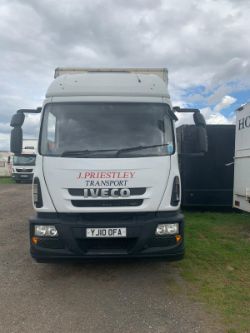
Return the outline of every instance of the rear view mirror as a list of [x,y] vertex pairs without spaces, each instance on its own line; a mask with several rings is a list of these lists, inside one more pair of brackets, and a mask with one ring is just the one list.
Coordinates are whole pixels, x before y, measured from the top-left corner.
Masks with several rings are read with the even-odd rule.
[[23,124],[25,117],[24,113],[20,112],[21,113],[17,113],[13,115],[11,121],[10,126],[13,127],[21,127]]
[[206,122],[204,116],[199,112],[195,112],[193,115],[193,119],[196,126],[204,127],[205,129],[206,125]]
[[22,147],[23,135],[22,128],[20,127],[14,127],[11,132],[11,137],[10,146],[11,152],[12,152],[17,155],[20,155],[22,152]]
[[204,117],[200,112],[196,112],[193,114],[193,118],[196,126],[197,133],[197,137],[199,149],[200,154],[201,153],[206,153],[208,150],[208,142],[206,126],[206,122]]
[[187,113],[193,113],[193,119],[196,126],[190,125],[184,125],[177,129],[177,138],[179,150],[179,153],[183,154],[194,155],[203,154],[208,151],[208,140],[207,135],[206,122],[204,116],[201,114],[199,109],[185,108],[181,108],[177,106],[173,108],[174,112]]

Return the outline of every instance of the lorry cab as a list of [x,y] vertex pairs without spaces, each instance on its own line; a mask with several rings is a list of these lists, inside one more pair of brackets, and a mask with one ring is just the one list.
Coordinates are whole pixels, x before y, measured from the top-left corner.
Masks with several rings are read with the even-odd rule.
[[18,154],[11,157],[12,161],[11,175],[14,180],[18,183],[22,182],[23,181],[27,181],[32,182],[34,171],[36,159],[36,152],[37,140],[33,139],[34,140],[23,140],[23,145],[21,154]]
[[[167,69],[86,69],[64,68],[55,70],[55,79],[48,88],[42,109],[41,122],[33,189],[33,204],[37,214],[30,222],[31,255],[38,261],[63,258],[126,257],[163,256],[176,259],[182,257],[184,252],[184,225],[183,216],[180,212],[180,180],[176,142],[175,122],[177,118],[171,104],[167,86]],[[19,113],[13,121],[12,146],[15,151],[20,131],[18,127],[24,120]],[[195,120],[200,130],[198,137],[203,137],[204,119],[197,110]]]

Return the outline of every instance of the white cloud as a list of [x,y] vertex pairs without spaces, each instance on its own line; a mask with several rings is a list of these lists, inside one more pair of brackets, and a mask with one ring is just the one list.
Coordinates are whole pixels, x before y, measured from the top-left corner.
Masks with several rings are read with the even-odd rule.
[[[210,107],[203,108],[200,110],[204,117],[205,117],[207,125],[208,124],[231,124],[235,123],[235,114],[229,116],[231,117],[226,117],[221,113],[219,112],[226,108],[237,101],[235,97],[225,95],[222,99],[212,110]],[[192,114],[178,113],[177,115],[178,119],[177,126],[178,127],[184,124],[193,124],[193,118]]]
[[[53,78],[54,67],[63,66],[85,66],[96,67],[101,66],[116,67],[120,66],[151,67],[168,67],[171,98],[186,106],[201,103],[211,109],[216,103],[219,110],[229,101],[220,103],[223,97],[232,95],[239,90],[250,90],[250,22],[249,18],[250,6],[249,1],[215,0],[192,0],[188,1],[178,0],[126,0],[111,0],[107,1],[95,0],[60,0],[60,7],[57,0],[12,0],[14,1],[2,0],[0,4],[0,36],[1,52],[0,73],[1,77],[0,88],[0,127],[6,131],[5,126],[9,121],[12,114],[19,108],[30,108],[41,105],[41,96],[45,95],[46,88]],[[194,89],[200,85],[205,89],[202,93]],[[220,119],[210,115],[212,121]],[[0,137],[0,147],[4,146]],[[217,117],[221,115],[217,109]]]
[[219,112],[223,109],[226,108],[232,104],[236,102],[237,99],[231,96],[226,95],[226,96],[223,97],[220,103],[217,104],[214,109],[214,112]]
[[[26,139],[31,139],[36,138],[38,137],[39,129],[40,118],[40,114],[38,115],[26,115],[25,120],[23,127],[23,138]],[[11,128],[9,124],[10,123],[1,123],[0,121],[0,151],[3,150],[9,150],[10,144],[10,136]]]
[[9,134],[5,134],[0,132],[0,151],[9,151],[10,147]]
[[211,113],[207,119],[207,124],[231,124],[235,123],[235,119],[233,118],[227,118],[221,114],[217,114]]

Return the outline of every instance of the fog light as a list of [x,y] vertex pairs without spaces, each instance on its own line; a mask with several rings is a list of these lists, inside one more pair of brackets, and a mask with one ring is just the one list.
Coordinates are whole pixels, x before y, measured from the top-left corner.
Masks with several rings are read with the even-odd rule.
[[181,241],[182,240],[182,236],[181,235],[177,235],[175,236],[176,240],[177,243]]
[[178,234],[179,232],[179,224],[177,223],[173,223],[175,224],[160,224],[157,226],[155,234],[158,235],[169,235]]
[[44,237],[56,237],[58,236],[58,232],[55,226],[51,225],[35,225],[35,236]]
[[39,240],[38,238],[33,236],[31,240],[34,245],[38,245],[37,244]]

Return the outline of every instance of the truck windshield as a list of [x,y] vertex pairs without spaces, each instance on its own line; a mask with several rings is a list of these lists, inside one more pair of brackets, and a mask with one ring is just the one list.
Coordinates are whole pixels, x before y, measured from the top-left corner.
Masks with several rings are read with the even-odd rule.
[[35,165],[36,156],[34,155],[22,155],[18,156],[13,156],[13,165]]
[[[172,119],[169,115],[170,108],[167,104],[145,103],[52,103],[47,105],[44,112],[43,123],[40,148],[41,147],[41,155],[70,157],[74,157],[97,158],[118,158],[131,157],[162,156],[172,154],[174,150],[173,129]],[[143,149],[135,149],[132,147],[143,147]]]

